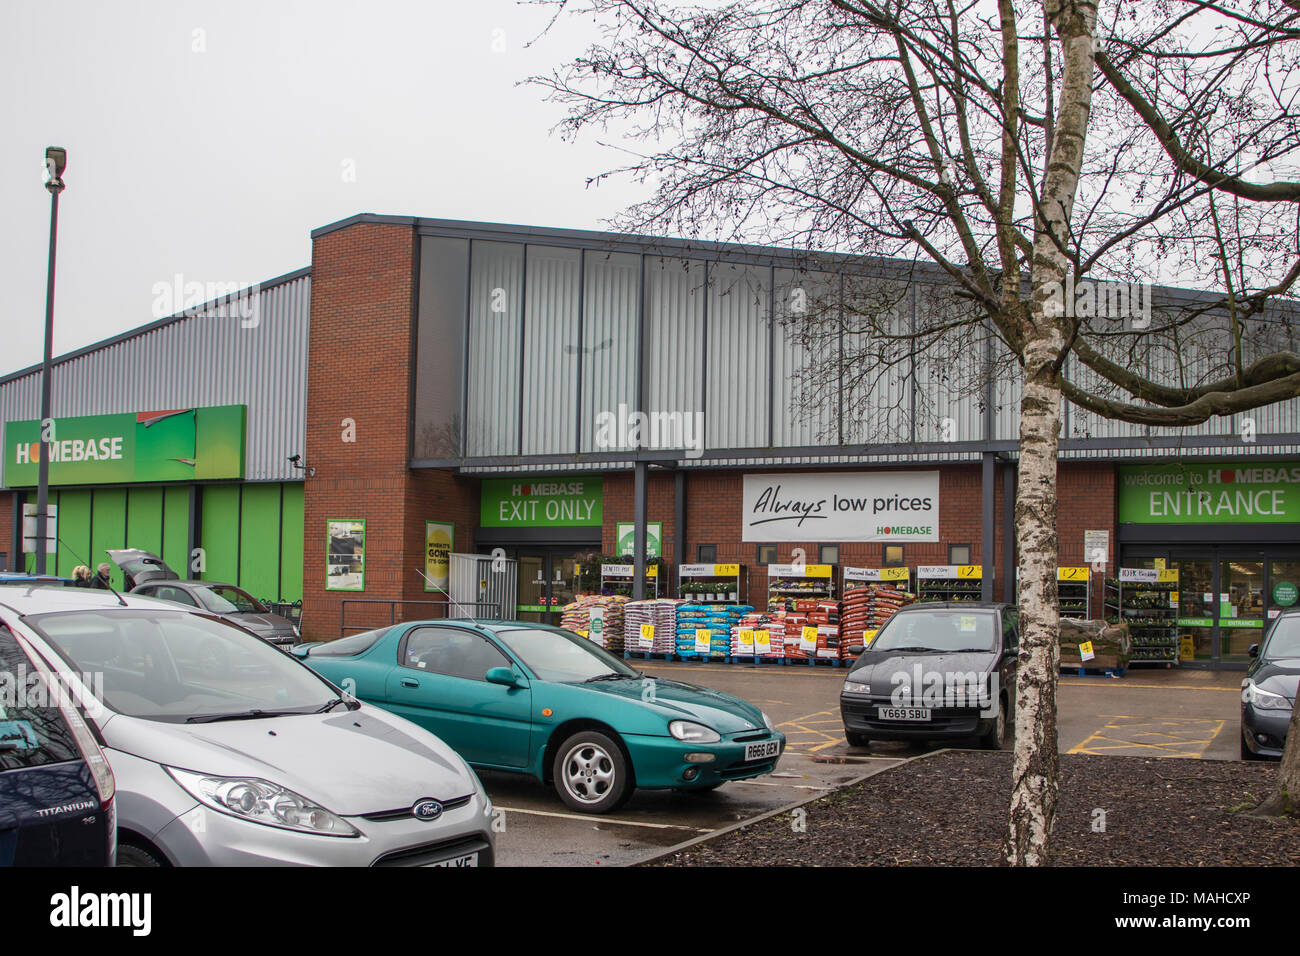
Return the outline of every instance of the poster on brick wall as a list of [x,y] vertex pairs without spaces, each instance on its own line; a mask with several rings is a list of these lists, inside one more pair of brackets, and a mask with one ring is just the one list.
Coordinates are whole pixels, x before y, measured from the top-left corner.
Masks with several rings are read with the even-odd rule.
[[426,592],[447,592],[449,585],[450,556],[453,550],[454,538],[454,524],[426,520],[425,535],[425,556],[426,562],[424,578],[425,582],[424,588]]
[[937,542],[939,538],[939,471],[881,471],[745,475],[742,504],[743,542]]

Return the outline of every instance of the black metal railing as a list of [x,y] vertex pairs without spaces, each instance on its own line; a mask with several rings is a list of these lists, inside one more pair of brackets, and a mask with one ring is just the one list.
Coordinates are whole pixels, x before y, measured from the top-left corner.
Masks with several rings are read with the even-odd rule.
[[[343,599],[340,608],[339,636],[417,620],[432,620],[452,618],[496,618],[500,616],[500,606],[495,603],[464,603],[442,600]],[[350,606],[363,613],[359,621],[355,611],[351,621],[347,615]],[[408,613],[408,609],[418,609],[417,613]]]

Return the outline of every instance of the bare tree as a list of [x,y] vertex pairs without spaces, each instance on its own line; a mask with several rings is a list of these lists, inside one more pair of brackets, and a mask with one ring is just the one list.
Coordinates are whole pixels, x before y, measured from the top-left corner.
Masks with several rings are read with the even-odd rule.
[[[964,308],[930,310],[905,328],[847,294],[824,313],[871,344],[848,352],[839,373],[879,382],[877,370],[954,359],[977,342],[996,341],[996,368],[1014,370],[1020,394],[1019,480],[1015,517],[1023,630],[1007,861],[1032,865],[1044,862],[1059,792],[1056,705],[1058,651],[1056,466],[1063,396],[1090,415],[1159,427],[1188,426],[1300,395],[1300,367],[1287,310],[1276,305],[1300,275],[1300,183],[1288,179],[1300,140],[1295,103],[1300,9],[1279,0],[1149,0],[1100,6],[1096,0],[752,0],[691,7],[654,0],[565,0],[554,5],[595,20],[602,33],[596,45],[538,83],[569,110],[561,132],[612,131],[631,160],[619,170],[650,183],[653,195],[615,221],[623,229],[789,245],[805,249],[910,259],[940,273]],[[1161,282],[1190,286],[1202,295],[1166,295],[1157,316],[1148,291]],[[812,338],[836,327],[812,318],[797,324]]]

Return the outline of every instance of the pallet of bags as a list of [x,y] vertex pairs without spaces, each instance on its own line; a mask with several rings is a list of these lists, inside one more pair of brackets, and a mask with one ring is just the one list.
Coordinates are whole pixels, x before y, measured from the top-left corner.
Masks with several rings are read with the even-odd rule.
[[[624,642],[626,651],[668,655],[676,652],[677,609],[681,602],[670,599],[655,599],[627,603],[624,607]],[[641,638],[641,627],[648,624],[654,628],[651,643],[648,647]]]
[[701,629],[710,629],[711,608],[706,605],[688,603],[678,607],[676,618],[676,632],[674,652],[684,658],[703,656],[697,647],[698,633]]
[[803,636],[802,632],[807,620],[807,614],[796,611],[787,613],[785,617],[784,636],[784,656],[791,659],[804,659],[808,656],[802,648]]

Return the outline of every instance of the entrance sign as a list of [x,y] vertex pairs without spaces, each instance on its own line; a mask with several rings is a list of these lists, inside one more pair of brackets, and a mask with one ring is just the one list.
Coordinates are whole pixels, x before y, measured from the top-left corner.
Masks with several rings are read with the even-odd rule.
[[1181,464],[1119,467],[1119,522],[1135,524],[1247,524],[1300,523],[1300,464],[1248,462],[1225,464]]
[[742,515],[742,540],[746,542],[937,542],[939,538],[939,471],[879,471],[869,472],[798,473],[747,475],[743,478]]

